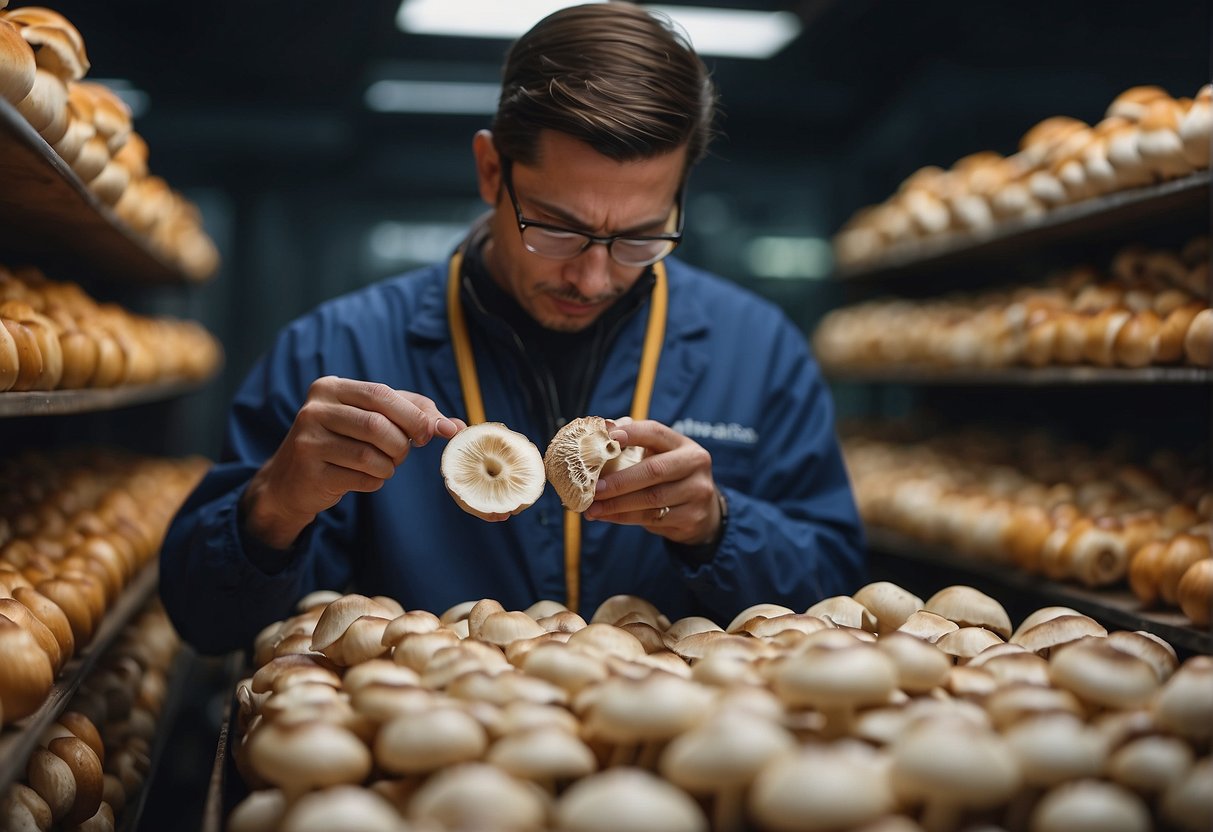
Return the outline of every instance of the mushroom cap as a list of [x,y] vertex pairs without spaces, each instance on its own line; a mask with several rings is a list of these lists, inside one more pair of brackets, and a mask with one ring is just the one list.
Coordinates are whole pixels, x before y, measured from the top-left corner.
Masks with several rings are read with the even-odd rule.
[[892,762],[890,777],[895,793],[911,803],[940,801],[975,808],[992,807],[1010,798],[1020,785],[1020,771],[1005,743],[994,733],[977,729],[967,722],[959,723],[949,717],[925,720],[909,725],[891,745]]
[[287,806],[285,793],[278,789],[259,789],[251,792],[247,797],[234,807],[227,820],[226,832],[264,832],[278,829]]
[[412,820],[437,822],[443,829],[491,829],[509,832],[544,828],[548,809],[545,799],[539,791],[496,768],[487,764],[467,763],[436,773],[416,792],[409,804],[409,815]]
[[878,618],[862,604],[849,596],[840,595],[826,598],[812,605],[806,610],[805,614],[821,618],[838,627],[849,627],[875,633],[878,628]]
[[1009,617],[1000,603],[993,598],[972,587],[963,585],[953,585],[940,590],[925,603],[924,610],[935,613],[955,623],[961,627],[982,627],[995,633],[1004,640],[1010,637],[1012,629]]
[[589,775],[597,769],[597,760],[590,748],[575,735],[554,724],[507,734],[496,742],[489,751],[486,761],[513,776],[529,780],[571,780]]
[[620,443],[610,437],[606,420],[601,417],[591,416],[574,419],[559,430],[551,441],[542,459],[547,478],[556,490],[564,506],[571,511],[582,512],[594,501],[596,483],[606,463],[622,454]]
[[752,712],[740,710],[728,711],[720,710],[698,726],[675,738],[662,753],[659,764],[660,771],[667,780],[693,794],[710,794],[722,789],[748,785],[763,766],[776,757],[797,748],[796,738],[773,720]]
[[1172,646],[1160,637],[1145,631],[1115,631],[1107,635],[1107,643],[1115,648],[1136,656],[1151,665],[1162,682],[1166,682],[1179,665],[1177,654]]
[[794,706],[833,707],[855,707],[884,703],[897,687],[897,667],[893,659],[873,646],[855,640],[854,644],[835,648],[819,644],[784,660],[776,672],[773,687],[782,700]]
[[0,18],[0,97],[16,104],[28,95],[34,84],[36,72],[36,63],[32,49],[11,24]]
[[853,747],[838,744],[831,746],[808,746],[773,760],[759,772],[748,797],[749,810],[763,828],[783,832],[827,832],[840,829],[851,829],[882,817],[894,809],[895,801],[889,782],[874,754],[856,753]]
[[962,664],[989,648],[1004,643],[998,635],[982,627],[976,626],[963,626],[958,629],[944,634],[935,642],[937,649],[952,657]]
[[1213,696],[1209,695],[1213,688],[1213,658],[1206,656],[1195,656],[1184,662],[1160,690],[1152,704],[1152,709],[1159,726],[1170,732],[1194,741],[1207,743],[1213,732]]
[[1108,777],[1119,784],[1136,792],[1150,794],[1161,792],[1185,776],[1193,764],[1194,756],[1191,747],[1179,738],[1158,734],[1133,738],[1114,752],[1109,759],[1106,768]]
[[583,779],[572,785],[563,795],[555,808],[556,827],[565,832],[649,832],[656,829],[665,832],[708,832],[708,823],[699,806],[689,795],[664,780],[639,769],[619,767]]
[[1055,686],[1069,690],[1086,702],[1113,708],[1129,708],[1146,704],[1160,685],[1153,667],[1137,657],[1121,651],[1098,638],[1089,637],[1064,647],[1050,658],[1050,677]]
[[586,735],[620,743],[642,742],[653,739],[666,739],[684,732],[699,720],[709,709],[713,696],[711,689],[685,679],[662,673],[655,673],[638,680],[618,678],[609,680],[599,686],[599,693],[585,722]]
[[374,791],[357,786],[341,785],[306,794],[293,803],[281,818],[281,832],[401,832],[402,819],[390,803]]
[[920,610],[911,614],[897,630],[932,643],[937,643],[940,638],[947,633],[960,629],[957,624],[938,614],[924,610]]
[[908,617],[924,607],[924,601],[896,584],[886,581],[879,581],[865,585],[851,597],[870,611],[877,619],[878,633],[882,634],[896,630],[903,625]]
[[1114,784],[1092,780],[1084,780],[1059,786],[1048,793],[1036,806],[1031,815],[1030,828],[1035,832],[1149,832],[1153,826],[1147,806],[1137,796]]
[[484,728],[470,715],[453,707],[439,707],[426,710],[401,714],[383,726],[374,741],[374,760],[382,769],[399,774],[429,772],[448,765],[480,759],[489,743]]
[[292,723],[261,722],[248,738],[249,761],[257,775],[267,782],[277,785],[290,792],[346,783],[361,783],[370,772],[372,764],[371,754],[362,740],[346,728],[324,721]]
[[312,650],[322,651],[341,637],[355,620],[363,616],[374,616],[390,620],[396,616],[379,602],[360,594],[347,594],[329,603],[324,609],[318,620],[312,633]]
[[0,614],[0,655],[4,656],[4,673],[0,681],[0,713],[5,721],[12,722],[32,713],[40,707],[51,689],[54,679],[54,672],[49,656],[30,632]]
[[1033,653],[1048,656],[1052,650],[1088,636],[1101,637],[1107,635],[1107,630],[1092,618],[1081,614],[1062,614],[1039,623],[1025,630],[1017,631],[1010,643],[1018,644]]
[[877,647],[892,659],[897,669],[898,688],[910,693],[924,693],[942,684],[951,668],[951,659],[941,649],[908,634],[894,631],[882,636],[877,643]]
[[1194,764],[1183,778],[1172,783],[1165,791],[1160,804],[1162,817],[1176,828],[1188,832],[1205,832],[1213,819],[1213,806],[1209,796],[1213,794],[1213,757],[1205,756]]
[[545,486],[544,464],[538,450],[528,438],[498,422],[487,422],[466,427],[450,439],[443,451],[440,465],[445,486],[456,502],[465,511],[486,520],[494,520],[521,512],[539,499]]
[[1083,777],[1097,777],[1103,769],[1108,751],[1105,740],[1098,732],[1085,726],[1081,718],[1068,713],[1060,712],[1041,714],[1023,719],[1011,726],[1004,732],[1003,737],[1018,761],[1026,785],[1047,786]]

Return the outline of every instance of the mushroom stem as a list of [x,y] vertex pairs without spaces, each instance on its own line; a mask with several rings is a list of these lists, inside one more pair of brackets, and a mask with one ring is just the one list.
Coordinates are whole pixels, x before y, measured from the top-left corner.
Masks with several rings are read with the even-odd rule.
[[744,812],[744,789],[736,786],[731,786],[722,789],[716,793],[712,807],[712,829],[716,832],[741,832],[744,828],[745,817]]
[[638,748],[635,743],[623,742],[615,744],[611,749],[606,767],[631,766],[634,762],[636,758]]
[[958,827],[961,816],[961,810],[958,804],[942,800],[927,801],[924,806],[920,822],[925,832],[952,832]]
[[650,771],[656,771],[661,753],[667,745],[666,741],[662,740],[651,740],[641,744],[639,748],[635,765],[640,768]]
[[850,734],[854,724],[854,711],[852,707],[847,705],[831,705],[818,708],[825,718],[825,724],[822,730],[822,738],[827,739],[836,739]]

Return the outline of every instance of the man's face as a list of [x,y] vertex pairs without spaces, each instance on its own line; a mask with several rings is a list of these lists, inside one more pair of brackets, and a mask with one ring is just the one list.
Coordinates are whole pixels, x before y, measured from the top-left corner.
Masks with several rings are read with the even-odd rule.
[[[600,236],[623,234],[647,235],[667,232],[684,169],[685,149],[642,161],[618,162],[601,155],[586,144],[566,135],[545,129],[540,136],[538,161],[533,165],[512,164],[512,181],[522,214],[528,219]],[[486,248],[486,262],[493,277],[538,323],[550,329],[575,333],[590,325],[641,277],[644,268],[623,266],[612,259],[604,245],[594,245],[569,260],[552,260],[528,251],[523,245],[514,210],[502,180],[502,161],[486,132],[477,135],[475,148],[482,196],[495,207],[491,239]]]

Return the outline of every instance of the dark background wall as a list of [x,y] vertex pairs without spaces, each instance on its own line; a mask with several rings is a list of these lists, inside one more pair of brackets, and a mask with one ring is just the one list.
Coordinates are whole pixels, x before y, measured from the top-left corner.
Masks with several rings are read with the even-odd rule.
[[[280,326],[320,301],[428,259],[444,237],[484,209],[476,194],[469,143],[488,116],[377,115],[365,107],[362,95],[372,79],[389,76],[495,80],[507,43],[404,35],[394,26],[396,0],[172,3],[144,0],[62,0],[54,5],[78,25],[86,40],[94,77],[124,79],[147,94],[148,109],[135,122],[151,146],[151,168],[198,202],[225,261],[216,279],[202,288],[131,294],[118,287],[92,286],[97,295],[126,297],[136,307],[199,318],[221,337],[228,353],[224,378],[184,403],[188,426],[178,438],[183,450],[218,451],[221,413],[234,387]],[[858,207],[884,198],[911,171],[987,148],[1009,154],[1027,128],[1049,115],[1068,114],[1094,123],[1114,96],[1132,84],[1159,83],[1176,95],[1192,95],[1209,76],[1210,4],[1196,0],[1161,0],[1147,5],[1056,0],[897,2],[891,0],[771,0],[727,4],[795,11],[805,26],[800,37],[769,61],[708,58],[723,97],[723,136],[692,179],[686,243],[679,255],[775,298],[806,329],[840,299],[837,287],[823,280],[759,278],[746,259],[747,246],[760,235],[826,238]],[[403,235],[394,223],[437,223],[427,237]]]

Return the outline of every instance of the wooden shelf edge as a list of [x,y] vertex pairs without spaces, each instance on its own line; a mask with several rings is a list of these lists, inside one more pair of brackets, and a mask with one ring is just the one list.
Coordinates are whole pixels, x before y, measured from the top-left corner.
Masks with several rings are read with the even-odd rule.
[[[197,282],[176,265],[165,259],[91,192],[75,172],[8,101],[0,97],[0,173],[5,173],[7,193],[0,198],[0,219],[6,235],[13,233],[22,244],[14,246],[14,253],[25,258],[53,252],[55,260],[67,260],[82,269],[126,282],[132,281],[191,284]],[[45,227],[60,226],[53,248],[49,252]],[[17,169],[35,180],[24,190],[21,179],[8,174]],[[23,250],[30,239],[42,241],[28,250]],[[27,236],[24,231],[38,232]]]
[[891,365],[885,369],[824,371],[829,382],[850,383],[966,385],[1048,386],[1081,385],[1213,385],[1213,370],[1195,367],[1150,367],[1138,369],[1091,367],[1016,367],[981,369],[935,369]]
[[206,378],[195,380],[175,379],[142,385],[99,389],[38,391],[0,393],[0,418],[72,414],[116,409],[129,406],[170,399],[201,389],[217,377],[221,369],[221,364]]
[[236,739],[232,733],[233,719],[235,712],[235,687],[247,665],[247,659],[244,651],[237,651],[228,655],[224,662],[224,676],[227,681],[227,694],[221,717],[215,756],[212,762],[211,775],[207,789],[200,828],[200,832],[223,832],[226,819],[225,815],[226,797],[230,787],[226,780],[226,775],[229,764],[229,746]]
[[1178,650],[1207,654],[1213,653],[1213,632],[1196,627],[1180,612],[1142,610],[1138,600],[1125,589],[1095,589],[1053,581],[1003,564],[961,557],[952,552],[923,545],[896,533],[870,527],[866,531],[869,550],[909,560],[924,562],[980,577],[1015,590],[1039,597],[1046,603],[1040,605],[1062,605],[1074,608],[1112,629],[1144,630],[1165,639]]
[[158,563],[154,558],[128,585],[107,613],[90,643],[65,665],[47,698],[38,711],[11,725],[5,726],[0,735],[0,794],[13,782],[23,780],[27,761],[43,732],[68,706],[79,687],[92,671],[100,658],[114,642],[123,628],[143,607],[154,594],[158,580]]
[[[1162,207],[1197,205],[1207,212],[1211,172],[1206,170],[1163,183],[1118,192],[1058,207],[1040,218],[1005,221],[985,231],[943,236],[900,245],[874,261],[852,267],[839,267],[834,278],[844,282],[868,280],[908,270],[933,266],[945,261],[980,255],[984,249],[1020,242],[1027,244],[1037,237],[1043,239],[1072,233],[1072,227],[1086,223],[1110,226],[1137,216],[1149,216]],[[1205,199],[1199,198],[1203,190]]]

